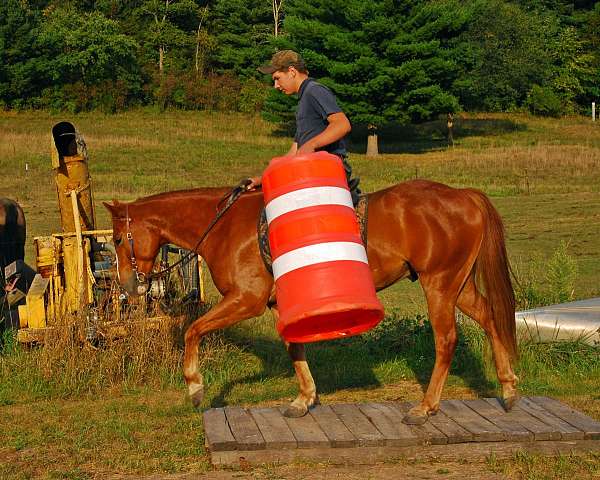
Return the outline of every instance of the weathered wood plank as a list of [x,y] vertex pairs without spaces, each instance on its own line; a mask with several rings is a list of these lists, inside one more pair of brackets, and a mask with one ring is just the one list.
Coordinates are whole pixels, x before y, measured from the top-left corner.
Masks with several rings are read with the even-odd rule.
[[381,446],[386,442],[384,437],[355,404],[337,404],[332,406],[333,410],[358,440],[358,446]]
[[520,407],[521,402],[514,406],[509,412],[505,412],[503,406],[500,403],[496,398],[487,398],[484,400],[494,408],[505,413],[510,420],[515,422],[524,427],[532,433],[536,441],[558,440],[562,439],[560,433],[554,428],[531,415]]
[[203,422],[206,446],[210,448],[210,450],[215,451],[235,450],[237,447],[237,443],[231,431],[224,412],[223,408],[214,408],[208,410],[203,413]]
[[415,445],[420,443],[420,438],[406,425],[402,423],[402,418],[397,410],[387,405],[380,403],[369,403],[359,405],[360,410],[375,426],[384,437],[384,444],[390,446],[402,446]]
[[600,423],[592,418],[582,413],[575,410],[569,406],[552,398],[535,396],[530,398],[532,401],[541,406],[554,415],[567,422],[574,427],[584,432],[584,439],[596,440],[600,439]]
[[522,397],[518,404],[519,408],[548,425],[557,434],[557,438],[565,440],[569,440],[584,439],[584,432],[574,427],[560,418],[551,413],[527,397]]
[[462,427],[449,417],[443,411],[439,411],[435,414],[429,416],[429,421],[448,438],[448,443],[456,443],[471,442],[474,438],[472,433]]
[[[286,422],[296,439],[298,448],[313,448],[330,447],[330,441],[314,418],[309,414],[305,415],[305,416],[297,418],[290,418],[284,417]],[[285,407],[281,407],[281,412],[285,411]]]
[[265,448],[265,441],[261,433],[252,416],[246,410],[239,407],[225,407],[225,414],[232,433],[237,443],[237,450],[257,450]]
[[[354,463],[371,463],[400,457],[421,459],[432,458],[447,460],[475,460],[484,458],[492,453],[499,458],[520,451],[555,455],[562,452],[592,451],[600,452],[600,423],[562,403],[545,397],[525,397],[509,412],[505,413],[497,399],[442,401],[441,411],[422,426],[407,426],[402,423],[403,416],[415,403],[388,402],[314,407],[307,416],[290,420],[282,416],[280,409],[266,408],[245,409],[234,407],[207,410],[203,415],[206,444],[214,464],[277,462],[297,460]],[[497,435],[495,428],[502,433],[502,440],[489,441],[490,435]],[[543,438],[557,438],[557,440],[539,440]]]
[[336,448],[349,447],[354,447],[358,445],[358,440],[335,413],[330,406],[324,405],[317,405],[308,412],[315,420],[330,441],[331,446]]
[[[447,444],[448,442],[448,437],[429,421],[428,421],[422,425],[410,425],[409,427],[414,434],[421,438],[423,443],[428,443],[436,445]],[[399,411],[402,417],[407,414],[410,409],[418,403],[416,402],[395,402],[388,404]]]
[[271,408],[251,408],[250,412],[264,439],[265,443],[265,448],[271,448],[275,449],[280,448],[297,448],[297,441],[285,420],[279,410]]
[[533,433],[528,430],[523,426],[510,419],[505,412],[495,408],[483,399],[477,399],[475,400],[463,400],[463,403],[484,418],[494,424],[504,432],[506,440],[513,441],[527,441],[535,439]]
[[216,465],[244,466],[248,464],[275,463],[302,461],[326,462],[333,464],[373,464],[384,461],[394,461],[400,458],[420,460],[431,459],[438,461],[484,461],[492,455],[498,459],[511,458],[518,452],[528,452],[534,454],[553,455],[600,451],[600,440],[578,440],[574,441],[495,442],[467,443],[447,445],[421,445],[398,447],[385,446],[381,447],[343,448],[319,448],[246,451],[223,451],[211,452],[211,462]]
[[494,441],[501,441],[505,439],[505,434],[498,427],[481,416],[472,410],[460,400],[445,400],[440,403],[440,410],[461,426],[472,433],[475,441],[483,442]]

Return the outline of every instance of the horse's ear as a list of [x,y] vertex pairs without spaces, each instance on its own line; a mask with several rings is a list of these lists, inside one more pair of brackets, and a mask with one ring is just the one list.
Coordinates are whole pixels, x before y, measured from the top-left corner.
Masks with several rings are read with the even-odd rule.
[[124,217],[123,206],[123,205],[118,202],[119,201],[113,199],[113,203],[102,202],[103,204],[115,218],[119,218]]
[[[102,202],[102,203],[107,209],[112,214],[114,214],[115,210],[115,208],[114,210],[115,205],[106,202]],[[113,201],[114,203],[114,200]]]

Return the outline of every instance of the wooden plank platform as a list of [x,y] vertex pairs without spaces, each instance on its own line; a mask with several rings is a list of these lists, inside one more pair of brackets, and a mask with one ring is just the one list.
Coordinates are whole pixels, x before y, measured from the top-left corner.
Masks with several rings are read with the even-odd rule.
[[562,402],[546,397],[523,397],[511,412],[505,413],[498,400],[494,398],[471,400],[444,400],[438,413],[422,426],[407,426],[401,422],[402,416],[415,404],[407,402],[395,402],[323,405],[315,407],[305,417],[293,419],[283,417],[283,408],[250,408],[230,407],[211,409],[204,413],[205,444],[214,465],[277,463],[299,460],[338,463],[370,463],[401,458],[456,460],[481,460],[492,454],[498,457],[505,457],[521,451],[551,455],[574,452],[600,451],[600,422],[575,410]]

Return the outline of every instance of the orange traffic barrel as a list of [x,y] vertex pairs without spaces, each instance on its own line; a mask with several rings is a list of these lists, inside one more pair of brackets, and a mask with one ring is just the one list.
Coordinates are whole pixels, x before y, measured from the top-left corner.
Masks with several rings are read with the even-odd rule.
[[375,326],[384,317],[383,307],[377,297],[355,213],[342,162],[337,156],[324,152],[311,154],[274,158],[262,175],[262,187],[265,200],[279,317],[277,324],[278,333],[287,341],[301,343],[333,339],[359,334]]

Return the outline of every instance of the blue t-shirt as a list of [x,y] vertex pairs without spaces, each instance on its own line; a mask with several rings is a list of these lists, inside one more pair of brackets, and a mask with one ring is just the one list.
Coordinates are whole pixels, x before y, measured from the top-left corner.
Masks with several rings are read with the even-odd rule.
[[[296,113],[296,132],[294,140],[300,147],[311,139],[324,131],[328,125],[327,117],[332,114],[342,112],[336,101],[335,95],[326,87],[318,83],[313,78],[308,78],[301,85],[298,93],[299,101]],[[343,138],[333,143],[325,146],[318,149],[342,156],[346,156],[346,146],[345,139]]]

